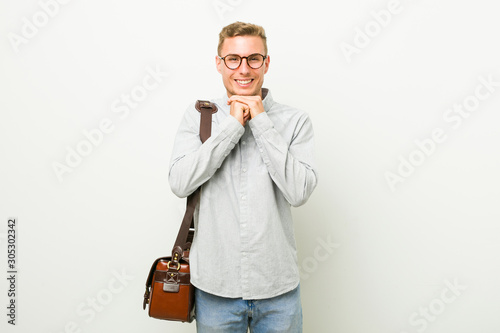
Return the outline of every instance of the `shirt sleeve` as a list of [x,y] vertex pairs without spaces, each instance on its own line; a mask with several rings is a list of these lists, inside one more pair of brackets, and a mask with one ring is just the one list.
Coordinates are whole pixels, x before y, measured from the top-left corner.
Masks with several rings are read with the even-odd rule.
[[264,162],[273,181],[281,191],[286,199],[291,205],[296,207],[302,205],[307,201],[317,184],[317,172],[314,166],[314,135],[311,120],[306,114],[301,115],[297,123],[290,143],[287,143],[275,128],[273,123],[265,111],[249,121],[252,132],[259,148],[259,151]]
[[219,124],[218,133],[214,134],[202,144],[199,134],[200,118],[200,113],[192,106],[186,112],[182,120],[175,138],[169,173],[169,182],[173,193],[179,197],[186,197],[192,193],[200,186],[212,177],[244,133],[244,128],[234,117],[229,115]]

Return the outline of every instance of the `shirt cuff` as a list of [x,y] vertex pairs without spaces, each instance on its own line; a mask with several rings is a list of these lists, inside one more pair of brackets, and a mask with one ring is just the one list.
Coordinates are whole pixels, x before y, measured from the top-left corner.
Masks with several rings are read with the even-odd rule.
[[223,132],[229,137],[231,142],[235,144],[236,144],[244,133],[245,132],[244,128],[238,120],[234,117],[230,115],[228,115],[222,122],[220,126],[222,131]]
[[249,119],[249,124],[253,134],[257,137],[261,135],[268,130],[274,127],[274,125],[270,119],[267,113],[268,112],[263,112],[258,115],[250,120]]

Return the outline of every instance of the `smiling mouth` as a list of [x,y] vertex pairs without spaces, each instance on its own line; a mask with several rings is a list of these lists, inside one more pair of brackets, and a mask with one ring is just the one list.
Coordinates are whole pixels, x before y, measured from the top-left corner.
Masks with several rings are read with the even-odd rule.
[[235,81],[241,86],[246,86],[250,84],[253,80],[253,79],[240,80],[236,79]]

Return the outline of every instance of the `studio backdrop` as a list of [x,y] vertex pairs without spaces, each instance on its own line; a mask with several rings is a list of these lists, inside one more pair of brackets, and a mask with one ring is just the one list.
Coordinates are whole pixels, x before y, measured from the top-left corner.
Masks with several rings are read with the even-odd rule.
[[2,0],[0,6],[0,266],[1,331],[11,333],[196,332],[195,325],[154,320],[141,308],[145,280],[153,259],[170,254],[186,203],[170,191],[168,177],[173,140],[185,109],[196,100],[223,97],[225,90],[215,64],[219,31],[227,24],[237,21],[256,23],[267,30],[270,64],[264,83],[276,101],[307,111],[314,126],[316,160],[320,183],[306,204],[293,210],[304,319],[304,333],[500,333],[500,224],[500,131],[500,56],[498,6],[494,1],[404,0],[324,1],[203,0],[87,1],[77,0]]

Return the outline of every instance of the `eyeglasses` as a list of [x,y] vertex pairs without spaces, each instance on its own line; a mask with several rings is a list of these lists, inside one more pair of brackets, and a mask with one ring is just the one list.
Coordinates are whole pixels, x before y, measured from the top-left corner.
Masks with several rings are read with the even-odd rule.
[[242,57],[238,55],[234,54],[230,54],[223,57],[218,56],[219,59],[223,60],[227,68],[233,70],[238,68],[241,64],[243,59],[247,59],[247,63],[249,67],[253,69],[258,69],[264,64],[264,60],[268,57],[257,53],[250,55],[246,57]]

